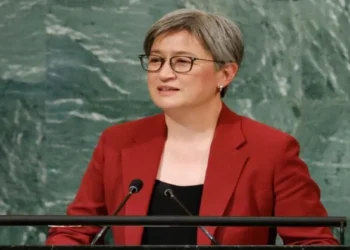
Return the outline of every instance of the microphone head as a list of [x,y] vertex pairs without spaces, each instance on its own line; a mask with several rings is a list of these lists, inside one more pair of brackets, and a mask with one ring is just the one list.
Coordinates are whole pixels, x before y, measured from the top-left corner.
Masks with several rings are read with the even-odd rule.
[[142,189],[143,185],[143,181],[139,179],[135,179],[133,180],[132,180],[129,186],[129,188],[130,192],[135,193],[139,192]]
[[167,189],[164,191],[164,195],[171,198],[172,196],[173,198],[173,193],[171,189]]

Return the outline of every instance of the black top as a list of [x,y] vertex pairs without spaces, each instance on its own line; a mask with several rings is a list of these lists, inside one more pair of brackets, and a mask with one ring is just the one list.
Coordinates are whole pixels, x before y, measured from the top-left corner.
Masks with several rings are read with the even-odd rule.
[[[164,191],[169,188],[171,188],[174,194],[181,203],[194,215],[199,215],[200,202],[201,200],[203,185],[183,186],[177,186],[169,184],[156,180],[150,202],[149,206],[148,215],[169,216],[169,215],[180,216],[188,215],[180,206],[176,201],[164,195]],[[142,245],[197,245],[197,227],[181,227],[171,226],[167,227],[159,226],[150,227],[145,227],[142,239]]]

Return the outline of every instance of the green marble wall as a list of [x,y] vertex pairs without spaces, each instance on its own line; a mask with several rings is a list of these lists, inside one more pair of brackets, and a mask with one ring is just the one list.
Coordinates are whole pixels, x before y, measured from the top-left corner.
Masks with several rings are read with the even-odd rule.
[[[0,214],[63,214],[67,203],[72,200],[97,139],[102,130],[109,125],[153,114],[158,111],[149,100],[145,80],[145,74],[139,65],[137,54],[141,52],[143,36],[150,25],[165,13],[180,8],[196,8],[218,12],[236,20],[244,33],[246,52],[242,68],[225,98],[227,104],[238,112],[277,127],[294,135],[301,142],[303,159],[308,163],[312,174],[322,189],[322,199],[330,214],[336,216],[350,216],[350,84],[348,80],[350,71],[349,47],[350,2],[346,0],[225,0],[210,1],[206,0],[141,0],[0,0]],[[0,244],[38,244],[45,240],[46,227],[8,227],[0,229]],[[350,230],[347,230],[347,243],[350,244]]]

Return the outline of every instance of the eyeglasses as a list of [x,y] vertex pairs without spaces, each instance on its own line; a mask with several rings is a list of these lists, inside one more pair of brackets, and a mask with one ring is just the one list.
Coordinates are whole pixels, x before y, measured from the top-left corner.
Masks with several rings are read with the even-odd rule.
[[[184,56],[174,56],[170,58],[170,65],[173,70],[178,73],[186,73],[190,71],[192,69],[194,61],[200,60],[203,61],[213,62],[221,64],[225,64],[227,62],[222,61],[218,61],[212,60],[202,59],[194,57]],[[151,72],[158,72],[162,67],[166,61],[166,59],[159,56],[151,55],[139,55],[139,57],[141,64],[142,68],[146,71]]]

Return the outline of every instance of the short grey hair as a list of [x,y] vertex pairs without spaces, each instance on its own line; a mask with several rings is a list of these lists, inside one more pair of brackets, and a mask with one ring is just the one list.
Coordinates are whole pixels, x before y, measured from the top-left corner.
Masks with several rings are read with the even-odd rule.
[[[156,38],[160,35],[169,32],[186,30],[199,39],[206,50],[210,52],[214,60],[218,61],[233,62],[240,66],[244,53],[244,47],[242,34],[235,22],[219,15],[205,12],[200,10],[188,9],[180,9],[175,11],[168,13],[155,23],[152,26],[147,33],[143,44],[144,54],[149,55],[153,44]],[[227,88],[224,88],[221,92],[221,97],[225,96]]]

